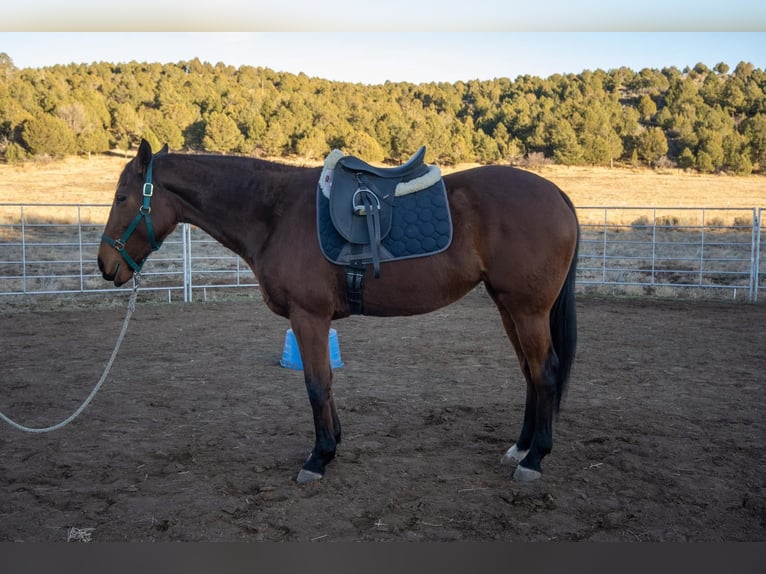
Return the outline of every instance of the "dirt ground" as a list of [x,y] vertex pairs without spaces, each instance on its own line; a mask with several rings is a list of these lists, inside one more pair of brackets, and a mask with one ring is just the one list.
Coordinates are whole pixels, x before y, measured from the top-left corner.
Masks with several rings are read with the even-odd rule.
[[[766,333],[765,305],[579,297],[580,344],[571,384],[555,429],[553,453],[544,460],[544,478],[532,484],[515,483],[499,458],[516,438],[521,422],[525,386],[492,304],[480,289],[456,304],[423,317],[391,319],[353,318],[336,322],[344,367],[335,371],[335,394],[345,437],[323,481],[298,487],[293,480],[313,443],[313,425],[301,373],[279,367],[287,322],[271,313],[258,298],[186,304],[140,303],[111,376],[84,414],[68,427],[50,434],[27,435],[0,423],[0,538],[4,541],[375,541],[766,541]],[[26,425],[45,426],[67,417],[90,392],[108,359],[124,315],[124,308],[95,305],[66,310],[6,310],[0,314],[1,411]]]

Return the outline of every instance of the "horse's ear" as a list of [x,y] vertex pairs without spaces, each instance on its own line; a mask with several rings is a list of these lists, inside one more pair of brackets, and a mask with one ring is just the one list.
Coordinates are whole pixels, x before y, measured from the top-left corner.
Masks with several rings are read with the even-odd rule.
[[151,145],[143,138],[140,143],[136,159],[136,168],[141,175],[144,175],[149,164],[152,158],[152,152]]
[[159,150],[158,154],[167,154],[169,151],[169,147],[167,143]]

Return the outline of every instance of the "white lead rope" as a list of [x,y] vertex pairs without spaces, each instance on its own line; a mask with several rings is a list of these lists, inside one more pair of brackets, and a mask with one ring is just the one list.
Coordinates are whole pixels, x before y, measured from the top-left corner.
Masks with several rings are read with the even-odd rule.
[[0,419],[4,421],[13,427],[21,431],[29,433],[46,433],[60,429],[67,425],[78,417],[85,409],[95,396],[105,381],[110,371],[118,353],[123,340],[128,328],[130,319],[135,309],[140,277],[138,274],[134,274],[133,281],[133,290],[128,303],[128,308],[121,331],[117,339],[114,349],[110,358],[100,379],[86,399],[77,410],[66,419],[55,425],[43,428],[32,428],[19,424],[0,412]]

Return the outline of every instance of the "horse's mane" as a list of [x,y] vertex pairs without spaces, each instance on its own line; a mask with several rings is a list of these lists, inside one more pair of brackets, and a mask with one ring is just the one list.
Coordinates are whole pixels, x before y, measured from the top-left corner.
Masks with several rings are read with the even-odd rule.
[[265,170],[283,172],[294,171],[308,168],[301,166],[296,166],[275,161],[246,156],[224,155],[204,153],[186,153],[176,152],[171,154],[175,158],[182,158],[205,163],[215,163],[217,164],[226,163],[230,165],[232,169],[245,170]]

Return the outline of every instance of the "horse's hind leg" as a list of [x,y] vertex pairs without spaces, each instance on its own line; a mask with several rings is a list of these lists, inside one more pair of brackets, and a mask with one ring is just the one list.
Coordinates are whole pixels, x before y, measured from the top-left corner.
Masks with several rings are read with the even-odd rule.
[[521,432],[517,441],[506,451],[501,460],[501,464],[518,463],[525,457],[531,445],[534,431],[536,396],[530,373],[517,336],[515,325],[508,312],[496,297],[491,288],[487,286],[488,291],[495,301],[501,316],[506,333],[516,353],[522,371],[525,378],[527,391],[524,418]]
[[551,343],[549,320],[547,314],[519,314],[514,318],[503,301],[503,297],[496,294],[488,287],[490,293],[498,306],[506,332],[515,350],[526,381],[526,399],[522,429],[516,442],[504,455],[501,461],[504,464],[519,462],[514,475],[517,480],[526,481],[535,480],[541,476],[541,459],[552,450],[552,425],[556,395],[556,370],[559,364]]
[[315,429],[315,445],[300,471],[296,481],[300,483],[321,479],[325,472],[325,467],[335,456],[337,446],[341,438],[341,430],[332,392],[332,373],[329,353],[328,340],[330,321],[299,312],[289,318],[300,349],[304,372],[305,383],[312,410]]

